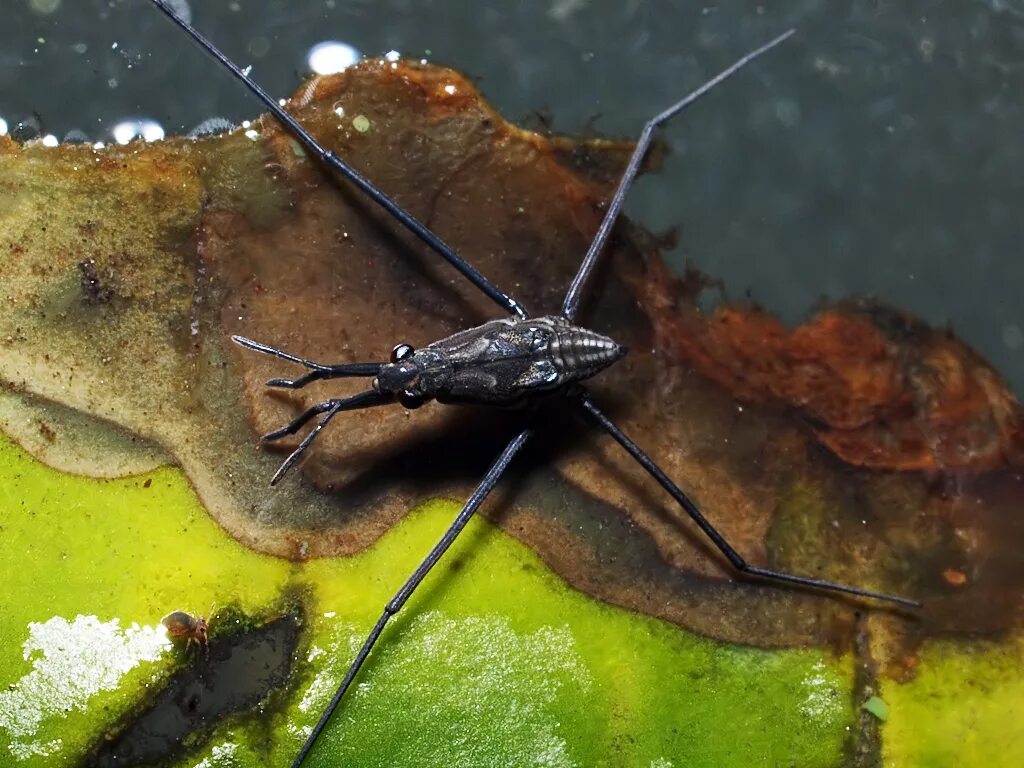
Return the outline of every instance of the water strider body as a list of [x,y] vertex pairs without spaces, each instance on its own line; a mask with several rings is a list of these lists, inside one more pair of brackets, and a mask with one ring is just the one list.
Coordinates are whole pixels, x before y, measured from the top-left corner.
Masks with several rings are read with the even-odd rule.
[[[523,305],[486,278],[439,237],[346,162],[320,145],[284,108],[197,31],[181,19],[161,0],[150,0],[252,91],[295,140],[330,171],[348,180],[466,278],[508,315],[433,342],[417,351],[405,343],[394,347],[389,362],[322,364],[240,336],[232,337],[241,346],[305,366],[307,372],[295,379],[274,379],[266,383],[273,387],[300,388],[316,380],[346,377],[370,378],[370,388],[361,393],[316,404],[283,427],[263,437],[268,442],[297,433],[311,418],[323,416],[283,463],[270,481],[277,484],[338,412],[395,404],[415,409],[431,398],[443,403],[509,405],[547,396],[560,396],[620,445],[679,506],[737,571],[748,578],[884,601],[908,607],[920,606],[913,600],[853,586],[759,567],[748,562],[666,473],[598,407],[582,383],[619,359],[625,350],[608,338],[578,326],[575,321],[583,294],[657,129],[743,67],[793,34],[792,29],[748,54],[646,123],[603,219],[564,298],[560,313],[531,319]],[[293,762],[293,768],[303,762],[363,665],[388,622],[400,610],[465,527],[534,432],[529,425],[513,436],[492,464],[447,530],[389,601],[352,662],[340,686]]]
[[417,350],[403,343],[393,350],[392,362],[382,367],[371,384],[377,392],[392,392],[406,408],[415,408],[431,398],[443,403],[467,403],[497,405],[512,405],[536,395],[551,392],[591,377],[622,357],[627,350],[607,337],[574,325],[561,316],[547,316],[533,319],[499,319],[457,333]]

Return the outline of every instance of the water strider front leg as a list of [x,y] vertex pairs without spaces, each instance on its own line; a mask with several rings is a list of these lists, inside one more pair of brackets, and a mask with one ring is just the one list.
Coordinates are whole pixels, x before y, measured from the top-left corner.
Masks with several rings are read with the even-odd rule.
[[231,335],[232,341],[246,348],[299,364],[311,370],[310,372],[295,379],[275,378],[266,382],[267,386],[296,389],[301,388],[315,380],[348,377],[372,377],[378,374],[385,363],[363,363],[326,365],[290,354],[276,348],[255,341],[239,335]]
[[265,435],[261,438],[263,442],[274,441],[296,433],[310,420],[321,413],[325,415],[280,466],[270,481],[271,486],[276,485],[337,413],[393,403],[395,399],[392,394],[371,389],[346,398],[328,400],[310,407],[287,425]]
[[510,442],[496,459],[445,533],[403,585],[386,605],[382,614],[367,637],[348,670],[336,693],[315,726],[292,764],[292,768],[298,768],[310,751],[361,668],[391,617],[398,613],[431,570],[454,542],[504,473],[515,456],[532,435],[532,428],[522,431]]

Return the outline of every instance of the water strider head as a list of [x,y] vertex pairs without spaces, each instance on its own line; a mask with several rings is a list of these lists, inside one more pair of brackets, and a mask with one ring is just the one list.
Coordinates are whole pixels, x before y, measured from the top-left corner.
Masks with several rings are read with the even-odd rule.
[[436,381],[439,376],[443,376],[445,361],[443,355],[432,351],[429,347],[417,350],[409,344],[401,343],[393,348],[390,358],[390,362],[382,366],[372,385],[376,392],[393,394],[405,408],[414,409],[436,396],[430,383]]
[[531,319],[512,318],[495,320],[442,339],[418,350],[407,344],[400,344],[392,351],[391,362],[383,365],[372,383],[375,392],[393,394],[406,408],[415,408],[432,398],[444,403],[467,403],[506,405],[517,403],[535,394],[547,393],[591,377],[622,357],[627,350],[608,337],[574,325],[560,316],[547,316]]

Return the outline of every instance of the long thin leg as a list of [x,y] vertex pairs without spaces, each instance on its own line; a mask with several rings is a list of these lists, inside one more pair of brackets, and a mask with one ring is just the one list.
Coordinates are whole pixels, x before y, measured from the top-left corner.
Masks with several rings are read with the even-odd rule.
[[328,400],[311,407],[287,425],[263,436],[262,440],[266,442],[273,441],[295,433],[306,423],[315,416],[321,413],[325,413],[324,417],[285,460],[275,473],[270,482],[271,487],[276,485],[337,413],[387,404],[394,401],[394,396],[389,393],[380,393],[373,389],[346,398]]
[[645,124],[637,144],[596,235],[588,249],[578,272],[571,283],[562,305],[562,315],[569,320],[573,320],[578,310],[582,292],[597,263],[600,254],[622,209],[627,195],[639,171],[640,166],[653,138],[654,131],[746,65],[790,37],[796,31],[791,29],[768,43],[749,53]]
[[526,429],[518,434],[506,447],[494,462],[449,528],[404,584],[386,605],[383,612],[361,647],[333,698],[308,737],[302,749],[292,764],[292,768],[298,768],[309,752],[359,671],[388,622],[404,605],[419,585],[452,544],[493,488],[532,433],[532,429]]
[[409,231],[448,262],[493,301],[507,311],[523,319],[527,317],[526,311],[514,298],[502,291],[455,252],[450,246],[347,163],[323,147],[285,110],[241,69],[192,26],[177,16],[163,0],[150,0],[154,5],[226,68],[256,96],[281,124],[303,147],[322,163],[354,184],[372,200],[386,210]]
[[231,340],[246,348],[300,364],[310,369],[310,372],[293,380],[281,378],[272,379],[266,382],[267,386],[296,389],[303,387],[314,380],[344,377],[370,377],[378,375],[384,363],[362,363],[326,365],[292,355],[281,350],[238,335],[232,335]]
[[808,577],[799,576],[750,565],[727,541],[723,535],[705,518],[696,505],[649,457],[584,394],[580,398],[579,402],[592,419],[616,441],[672,496],[730,562],[738,572],[768,581],[795,584],[820,590],[843,593],[890,602],[912,607],[921,607],[920,603],[910,599]]

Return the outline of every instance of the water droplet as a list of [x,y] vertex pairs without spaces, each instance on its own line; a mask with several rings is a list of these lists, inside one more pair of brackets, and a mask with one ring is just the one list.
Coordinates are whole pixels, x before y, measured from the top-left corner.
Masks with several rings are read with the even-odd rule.
[[307,53],[307,65],[314,73],[322,75],[338,73],[359,61],[361,55],[357,49],[347,43],[336,41],[324,41],[313,46]]
[[162,140],[165,134],[163,127],[158,123],[149,119],[127,119],[115,124],[111,131],[114,140],[119,144],[126,144],[137,138],[141,138],[148,142]]
[[775,104],[775,113],[780,122],[787,127],[791,127],[800,122],[801,116],[801,112],[798,104],[795,100],[789,99],[780,99]]
[[270,47],[270,43],[265,37],[259,36],[251,39],[247,47],[249,54],[256,58],[262,58],[268,54]]

